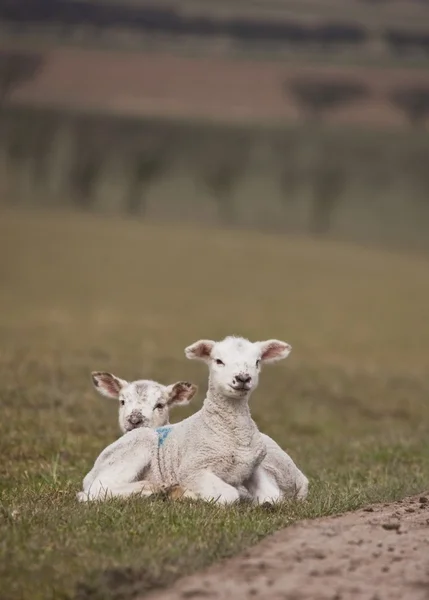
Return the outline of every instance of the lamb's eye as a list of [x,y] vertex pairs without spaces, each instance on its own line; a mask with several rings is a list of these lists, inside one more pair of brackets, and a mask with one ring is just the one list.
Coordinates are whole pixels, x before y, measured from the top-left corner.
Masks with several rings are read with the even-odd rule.
[[259,358],[256,362],[256,367],[259,368],[260,364],[260,363],[261,362]]
[[164,407],[164,405],[160,403],[158,403],[155,407],[156,410],[162,410]]
[[222,360],[218,359],[215,360],[215,361],[217,365],[219,365],[224,366],[224,362]]
[[125,401],[124,400],[120,400],[121,407],[122,406],[124,406],[125,405]]

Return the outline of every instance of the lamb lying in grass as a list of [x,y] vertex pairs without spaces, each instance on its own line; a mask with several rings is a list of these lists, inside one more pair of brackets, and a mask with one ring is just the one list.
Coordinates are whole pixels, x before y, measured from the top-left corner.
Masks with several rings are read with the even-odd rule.
[[[260,432],[266,447],[266,455],[260,466],[260,470],[276,492],[272,499],[291,499],[302,500],[306,499],[308,492],[308,479],[298,468],[288,454],[270,437]],[[193,360],[201,360],[210,366],[216,353],[217,343],[211,340],[203,340],[189,347],[185,351],[187,358]],[[273,344],[273,357],[266,353],[264,362],[271,362],[287,357],[292,348],[287,344],[281,356],[275,354],[275,340],[270,340]],[[254,482],[254,477],[242,483],[249,492],[252,499],[257,492]],[[225,367],[225,362],[221,365],[215,360],[216,366]],[[277,342],[283,344],[285,342]]]
[[[162,426],[169,425],[170,408],[187,405],[195,395],[198,389],[196,385],[190,382],[182,381],[166,386],[151,380],[140,380],[129,382],[107,372],[92,372],[91,376],[94,387],[101,395],[119,401],[119,427],[123,433],[142,427],[154,428],[161,435],[163,431]],[[165,493],[168,497],[177,498],[183,496],[183,490],[178,486],[151,486],[147,485],[146,493]]]
[[[206,361],[210,367],[209,388],[202,409],[184,421],[165,428],[165,434],[161,436],[147,428],[134,429],[106,448],[97,459],[92,470],[84,479],[83,490],[78,496],[79,500],[93,500],[116,496],[125,497],[134,493],[151,494],[153,486],[180,484],[185,490],[185,496],[229,504],[239,499],[239,487],[245,485],[257,503],[279,500],[284,495],[275,475],[277,466],[266,470],[260,466],[267,453],[266,444],[251,417],[248,402],[251,392],[257,387],[261,364],[286,358],[290,351],[290,345],[276,340],[252,343],[242,338],[229,337],[221,342],[202,340],[186,349],[187,358],[197,358]],[[298,497],[305,498],[308,481],[297,469],[302,478],[300,483],[291,483]],[[270,449],[277,451],[278,446],[270,439]],[[287,475],[287,489],[291,489],[290,477]]]

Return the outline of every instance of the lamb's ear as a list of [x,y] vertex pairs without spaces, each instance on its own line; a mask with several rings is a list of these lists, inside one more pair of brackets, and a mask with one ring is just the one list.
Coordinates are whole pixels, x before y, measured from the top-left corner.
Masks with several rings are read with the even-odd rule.
[[180,381],[167,387],[168,398],[167,403],[169,407],[176,406],[185,405],[189,403],[196,393],[198,389],[196,385],[190,382],[184,381]]
[[185,354],[188,359],[195,360],[201,360],[205,362],[209,361],[215,342],[211,340],[200,340],[185,348]]
[[292,349],[290,345],[283,341],[272,339],[266,341],[260,342],[256,342],[260,349],[261,353],[261,362],[266,364],[267,363],[275,362],[283,359],[287,357],[290,353]]
[[105,372],[92,372],[91,375],[94,387],[100,394],[109,398],[118,399],[120,391],[124,386],[128,385],[128,382],[113,375],[113,374]]

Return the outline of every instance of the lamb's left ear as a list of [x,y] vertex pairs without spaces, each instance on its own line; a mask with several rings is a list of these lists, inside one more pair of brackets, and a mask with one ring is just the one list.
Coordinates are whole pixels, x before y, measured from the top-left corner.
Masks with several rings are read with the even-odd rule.
[[283,341],[273,339],[261,342],[256,342],[261,352],[261,363],[269,363],[284,359],[291,353],[292,347],[287,343]]
[[190,382],[180,381],[167,387],[168,398],[167,403],[169,407],[176,406],[185,405],[189,403],[196,393],[198,389],[196,385]]

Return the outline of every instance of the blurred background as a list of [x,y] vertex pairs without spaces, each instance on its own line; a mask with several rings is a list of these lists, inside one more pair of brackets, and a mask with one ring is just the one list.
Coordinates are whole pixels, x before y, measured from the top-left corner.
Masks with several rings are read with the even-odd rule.
[[371,242],[422,247],[428,244],[429,204],[429,140],[425,129],[429,115],[429,2],[421,0],[181,0],[151,2],[142,0],[2,0],[0,7],[0,199],[5,207],[58,208],[127,215],[144,220],[180,221],[283,232],[301,232]]
[[[299,518],[327,515],[425,490],[429,480],[429,138],[429,0],[29,0],[0,0],[0,586],[4,600],[127,598],[228,555]],[[110,371],[124,379],[149,378],[168,384],[185,379],[199,384],[199,392],[189,408],[174,410],[172,423],[200,408],[207,385],[207,367],[184,359],[184,347],[201,338],[221,339],[230,333],[257,339],[280,338],[292,344],[293,352],[288,360],[264,372],[252,402],[252,415],[260,428],[286,449],[311,481],[310,501],[303,508],[280,508],[272,513],[216,511],[214,507],[169,506],[170,518],[165,519],[166,504],[132,502],[95,511],[76,505],[75,494],[100,451],[119,436],[116,402],[98,397],[89,378],[92,370]],[[104,580],[110,591],[97,593]]]

